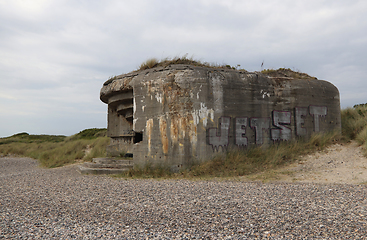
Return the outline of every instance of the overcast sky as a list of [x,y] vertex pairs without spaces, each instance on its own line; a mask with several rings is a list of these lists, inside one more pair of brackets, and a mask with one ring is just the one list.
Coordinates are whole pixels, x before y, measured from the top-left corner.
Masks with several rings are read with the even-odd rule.
[[153,57],[160,59],[186,55],[205,62],[238,65],[249,71],[260,71],[262,61],[265,68],[291,68],[333,83],[340,91],[342,108],[350,107],[355,104],[367,102],[367,1],[323,0],[189,0],[105,0],[0,0],[0,138],[17,133],[72,135],[86,128],[102,128],[107,126],[107,106],[99,100],[99,92],[104,82],[111,76],[136,70],[142,62]]

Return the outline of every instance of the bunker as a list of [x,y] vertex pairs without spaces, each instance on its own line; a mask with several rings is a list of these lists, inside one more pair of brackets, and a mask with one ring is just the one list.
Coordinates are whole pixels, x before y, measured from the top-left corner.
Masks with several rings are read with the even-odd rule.
[[332,83],[303,75],[280,74],[267,75],[257,72],[238,71],[233,69],[218,68],[180,64],[166,66],[132,72],[112,78],[105,82],[100,93],[100,99],[108,105],[108,136],[112,139],[107,152],[114,157],[125,153],[132,153],[134,165],[159,164],[169,165],[174,172],[194,161],[206,161],[218,152],[258,145],[269,145],[281,141],[289,141],[299,138],[308,138],[316,132],[340,131],[341,125],[339,91]]

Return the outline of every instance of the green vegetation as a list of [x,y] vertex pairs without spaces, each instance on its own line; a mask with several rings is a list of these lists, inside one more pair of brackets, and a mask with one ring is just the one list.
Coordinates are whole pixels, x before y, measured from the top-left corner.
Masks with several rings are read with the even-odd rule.
[[266,149],[259,147],[250,148],[246,151],[229,151],[228,153],[216,156],[212,160],[197,164],[193,164],[190,168],[178,173],[172,173],[168,167],[164,166],[153,167],[148,165],[143,168],[134,168],[119,177],[153,178],[192,177],[208,178],[215,177],[232,177],[249,175],[264,172],[269,172],[262,177],[273,178],[272,174],[276,174],[271,171],[291,163],[297,160],[300,156],[325,149],[328,146],[337,142],[347,142],[355,140],[362,145],[367,157],[367,104],[361,104],[353,107],[345,109],[341,111],[342,127],[342,134],[335,132],[324,134],[314,134],[309,141],[305,141],[299,140],[290,142],[283,142],[272,146]]
[[172,59],[168,58],[161,60],[154,58],[149,59],[141,64],[138,70],[142,70],[149,69],[157,67],[166,67],[170,65],[179,64],[185,64],[195,66],[207,67],[214,68],[235,69],[237,68],[233,67],[229,66],[231,65],[224,65],[226,64],[221,65],[212,63],[204,62],[198,61],[200,60],[195,60],[192,58],[187,58],[187,55],[186,55],[182,57],[176,57]]
[[360,104],[353,107],[354,108],[349,108],[342,110],[341,114],[342,124],[342,134],[345,141],[356,140],[359,144],[363,146],[364,154],[367,157],[367,104]]
[[[157,58],[152,58],[147,60],[141,64],[138,70],[142,70],[149,69],[157,67],[166,67],[170,65],[179,64],[185,64],[195,66],[207,67],[212,68],[229,69],[247,72],[245,69],[240,69],[240,63],[236,67],[226,64],[218,64],[214,63],[202,62],[198,60],[194,60],[193,58],[187,58],[187,55],[181,57],[176,57],[172,59],[166,58],[162,60],[158,60]],[[277,69],[265,69],[260,72],[265,75],[270,77],[281,78],[309,79],[317,79],[316,77],[312,77],[305,73],[298,71],[294,71],[289,68],[281,68]],[[117,77],[110,78],[111,81]]]
[[212,161],[205,162],[199,165],[194,166],[190,171],[189,175],[194,176],[212,176],[219,177],[242,176],[260,172],[270,169],[278,168],[295,161],[298,157],[318,150],[322,150],[327,146],[334,142],[338,141],[341,135],[336,132],[323,134],[314,134],[309,141],[304,141],[300,140],[291,142],[282,142],[278,144],[275,144],[266,149],[259,147],[250,148],[248,151],[237,151],[229,152],[224,155],[215,157]]
[[2,138],[0,138],[0,145],[14,142],[29,143],[33,143],[54,142],[61,142],[65,140],[66,136],[58,135],[30,135],[27,133],[19,133],[10,137]]
[[70,138],[69,136],[69,140],[86,139],[95,139],[101,137],[106,137],[107,135],[107,129],[103,128],[93,128],[89,129],[86,129],[82,131],[81,130],[78,134],[72,135]]
[[297,71],[294,71],[289,68],[280,68],[276,70],[272,69],[265,69],[260,72],[265,75],[270,77],[281,78],[286,78],[305,79],[317,79],[317,78],[309,76],[308,74]]
[[[275,144],[268,148],[256,147],[243,151],[230,151],[225,154],[218,155],[210,161],[194,164],[189,168],[177,173],[172,173],[169,167],[165,166],[146,166],[142,168],[136,167],[119,177],[156,178],[195,178],[228,177],[243,176],[268,171],[270,174],[272,170],[279,168],[295,161],[301,156],[316,151],[321,150],[333,143],[340,142],[347,142],[354,140],[361,144],[367,157],[367,104],[356,105],[352,108],[348,108],[341,111],[342,125],[342,134],[334,132],[325,134],[319,134],[313,135],[309,141],[304,141],[300,140]],[[106,129],[86,129],[72,136],[35,135],[31,135],[27,133],[21,133],[5,138],[0,138],[0,155],[14,155],[31,157],[39,160],[41,164],[46,167],[56,167],[76,162],[78,160],[89,161],[95,157],[102,157],[106,156],[106,148],[110,141],[106,134]]]
[[316,134],[308,141],[302,141],[284,142],[272,145],[271,147],[265,149],[262,147],[255,147],[242,151],[230,151],[225,154],[218,155],[211,160],[198,164],[194,164],[190,168],[178,173],[172,173],[168,167],[164,166],[153,167],[149,166],[142,168],[135,168],[124,174],[120,177],[133,177],[148,178],[155,177],[159,178],[172,177],[202,177],[206,178],[215,177],[229,177],[242,176],[280,167],[295,161],[299,156],[313,152],[318,150],[322,150],[329,145],[340,140],[340,134],[335,132],[324,134]]
[[106,137],[106,129],[87,129],[79,133],[69,137],[64,136],[44,135],[31,135],[27,133],[21,133],[5,138],[0,138],[0,155],[6,156],[7,155],[13,155],[30,157],[39,160],[42,166],[47,167],[57,167],[76,162],[78,160],[90,161],[93,157],[102,157],[106,156],[106,148],[110,141],[108,137]]

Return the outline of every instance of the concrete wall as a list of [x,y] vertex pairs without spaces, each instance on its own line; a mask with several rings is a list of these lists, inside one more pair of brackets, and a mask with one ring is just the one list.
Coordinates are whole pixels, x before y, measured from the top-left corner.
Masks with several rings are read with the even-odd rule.
[[135,72],[119,76],[115,79],[106,82],[101,90],[101,100],[109,105],[108,132],[112,139],[110,148],[119,149],[125,148],[134,154],[134,163],[143,165],[149,162],[169,164],[173,169],[178,169],[194,160],[205,161],[219,151],[248,147],[256,145],[268,145],[278,141],[288,141],[301,137],[309,138],[313,132],[326,132],[341,128],[339,94],[338,89],[329,82],[313,79],[270,78],[259,73],[242,72],[228,69],[217,69],[184,65],[173,65],[165,68],[158,68]]

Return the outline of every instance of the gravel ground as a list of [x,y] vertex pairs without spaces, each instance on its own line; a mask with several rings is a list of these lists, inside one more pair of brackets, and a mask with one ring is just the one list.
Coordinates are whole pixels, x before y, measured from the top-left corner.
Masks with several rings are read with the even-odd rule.
[[26,158],[0,158],[0,238],[25,239],[283,239],[364,239],[367,235],[367,185],[296,183],[263,183],[232,181],[144,180],[124,180],[101,176],[83,176],[78,173],[75,165],[54,169],[44,169],[37,167],[37,161]]

